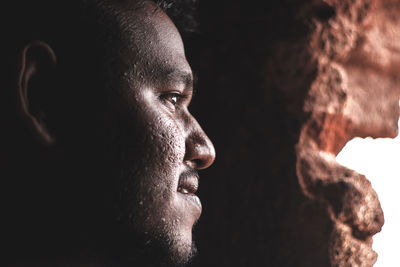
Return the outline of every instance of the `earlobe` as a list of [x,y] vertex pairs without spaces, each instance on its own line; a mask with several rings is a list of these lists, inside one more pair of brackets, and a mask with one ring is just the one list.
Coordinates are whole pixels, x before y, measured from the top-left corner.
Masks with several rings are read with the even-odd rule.
[[56,65],[56,56],[52,48],[47,43],[40,41],[34,41],[25,46],[21,51],[19,58],[18,74],[18,78],[16,86],[18,99],[18,108],[23,119],[27,126],[32,130],[32,134],[36,136],[40,141],[46,145],[50,145],[54,143],[54,139],[53,137],[47,128],[43,117],[47,115],[42,113],[47,112],[45,108],[48,96],[46,95],[49,90],[50,82],[52,73]]

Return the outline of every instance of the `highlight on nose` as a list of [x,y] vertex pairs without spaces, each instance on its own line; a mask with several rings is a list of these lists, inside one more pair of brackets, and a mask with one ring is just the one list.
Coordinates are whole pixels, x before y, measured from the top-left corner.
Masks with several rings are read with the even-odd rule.
[[192,134],[187,137],[186,144],[186,152],[184,161],[192,168],[197,170],[208,168],[214,162],[215,158],[215,150],[213,144],[207,136],[199,126],[200,129],[198,131],[192,132]]

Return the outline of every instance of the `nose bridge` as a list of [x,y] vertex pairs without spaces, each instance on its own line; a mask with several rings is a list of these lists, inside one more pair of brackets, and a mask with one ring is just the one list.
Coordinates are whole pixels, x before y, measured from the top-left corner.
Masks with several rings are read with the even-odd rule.
[[215,156],[215,150],[213,145],[211,141],[201,127],[195,118],[188,112],[185,125],[186,133],[186,137],[185,144],[186,148],[185,155],[185,162],[191,167],[195,169],[204,169],[210,166],[214,162]]

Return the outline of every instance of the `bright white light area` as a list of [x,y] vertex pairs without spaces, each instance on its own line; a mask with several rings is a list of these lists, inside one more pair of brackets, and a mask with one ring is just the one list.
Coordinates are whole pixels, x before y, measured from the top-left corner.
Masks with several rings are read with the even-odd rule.
[[400,234],[400,136],[394,139],[384,138],[377,139],[367,138],[366,139],[356,138],[347,143],[343,150],[337,155],[337,160],[340,164],[352,169],[366,176],[371,182],[373,187],[377,193],[381,203],[385,218],[385,223],[381,232],[374,236],[373,249],[379,254],[378,259],[374,267],[388,267],[399,266],[400,244],[399,246]]

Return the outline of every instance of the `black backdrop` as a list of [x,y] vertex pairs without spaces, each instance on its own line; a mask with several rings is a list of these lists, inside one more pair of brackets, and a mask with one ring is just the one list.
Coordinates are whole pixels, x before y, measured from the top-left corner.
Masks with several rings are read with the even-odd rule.
[[[201,180],[199,193],[203,204],[203,213],[195,232],[199,254],[194,262],[194,266],[328,266],[325,247],[315,243],[313,237],[302,229],[320,227],[298,216],[298,210],[308,202],[300,192],[295,172],[295,145],[298,139],[299,123],[286,109],[287,104],[284,96],[269,84],[269,75],[266,66],[278,43],[283,40],[296,42],[304,32],[299,31],[294,16],[299,1],[206,1],[200,1],[198,16],[200,27],[198,33],[185,38],[187,56],[195,72],[199,74],[198,92],[190,108],[215,145],[217,156],[214,165],[201,173]],[[317,250],[325,251],[319,254]],[[311,253],[302,253],[307,250]]]

